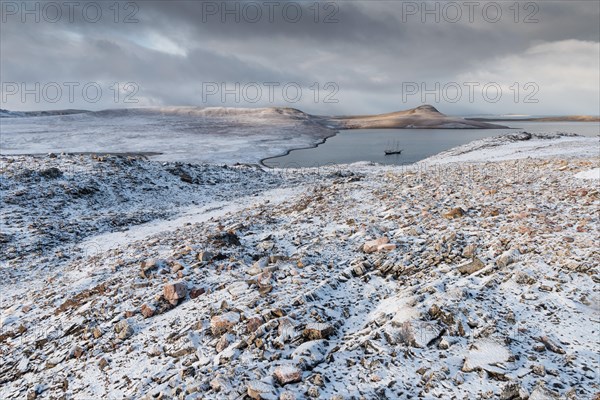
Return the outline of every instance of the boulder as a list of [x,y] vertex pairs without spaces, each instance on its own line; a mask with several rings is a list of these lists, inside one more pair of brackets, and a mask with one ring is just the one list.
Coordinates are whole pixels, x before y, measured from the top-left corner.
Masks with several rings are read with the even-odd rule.
[[185,282],[178,282],[176,283],[170,283],[164,286],[163,291],[163,296],[169,303],[173,305],[177,305],[180,300],[184,299],[187,295],[187,286]]
[[443,217],[447,219],[452,219],[459,218],[465,215],[465,211],[460,207],[456,207],[447,212],[443,214]]
[[276,367],[273,373],[274,377],[280,385],[287,385],[285,384],[300,382],[302,379],[302,371],[298,368],[292,365],[283,365]]
[[193,299],[194,299],[205,293],[205,289],[203,288],[192,288],[190,291],[190,298]]
[[203,262],[207,262],[211,261],[214,256],[213,253],[212,253],[208,251],[202,251],[197,254],[197,260]]
[[157,272],[159,268],[162,268],[165,264],[165,260],[153,259],[149,259],[141,262],[141,267],[140,276],[143,278],[150,279]]
[[484,268],[486,266],[485,265],[479,258],[475,257],[470,262],[463,264],[458,267],[458,271],[462,274],[465,275],[469,275],[474,273]]
[[117,338],[124,340],[128,338],[133,335],[134,331],[132,327],[127,319],[125,319],[120,321],[116,324],[114,329],[116,334],[117,334]]
[[310,323],[306,325],[306,326],[303,332],[303,336],[310,340],[326,339],[334,333],[334,329],[332,325],[325,323]]
[[247,395],[251,398],[255,400],[268,399],[274,399],[276,398],[274,394],[275,390],[272,386],[264,382],[260,381],[251,381],[247,383]]
[[521,254],[517,249],[513,249],[511,250],[505,251],[502,255],[498,257],[496,261],[496,265],[501,268],[503,268],[517,261],[518,261],[518,259]]
[[369,241],[368,241],[364,244],[362,248],[365,253],[373,253],[380,250],[379,249],[380,247],[389,243],[389,239],[387,237],[384,237]]
[[228,331],[236,324],[240,321],[240,314],[236,312],[228,312],[221,315],[213,316],[210,321],[211,329],[213,335],[220,335]]
[[248,318],[246,325],[246,329],[248,333],[252,333],[256,331],[264,322],[262,316],[258,315],[259,316],[255,316]]
[[140,311],[144,318],[149,318],[153,316],[155,312],[155,310],[153,307],[146,305],[148,304],[143,304]]

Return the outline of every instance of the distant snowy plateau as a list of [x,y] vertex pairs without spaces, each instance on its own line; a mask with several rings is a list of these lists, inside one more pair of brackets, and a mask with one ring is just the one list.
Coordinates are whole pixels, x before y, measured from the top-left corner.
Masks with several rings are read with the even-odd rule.
[[159,153],[152,159],[166,161],[228,163],[232,160],[242,163],[248,162],[255,163],[263,158],[284,154],[288,149],[312,146],[333,135],[335,131],[324,126],[320,119],[294,109],[283,108],[246,109],[228,108],[167,107],[123,110],[108,110],[96,112],[84,112],[62,115],[4,112],[0,122],[2,133],[0,140],[1,154],[42,154],[52,152]]

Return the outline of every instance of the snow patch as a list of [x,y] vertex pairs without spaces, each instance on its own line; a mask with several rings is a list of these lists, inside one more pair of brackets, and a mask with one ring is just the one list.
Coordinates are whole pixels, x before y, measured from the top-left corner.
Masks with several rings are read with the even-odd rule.
[[600,168],[595,168],[587,171],[583,171],[579,173],[575,174],[575,178],[581,179],[592,180],[600,180]]

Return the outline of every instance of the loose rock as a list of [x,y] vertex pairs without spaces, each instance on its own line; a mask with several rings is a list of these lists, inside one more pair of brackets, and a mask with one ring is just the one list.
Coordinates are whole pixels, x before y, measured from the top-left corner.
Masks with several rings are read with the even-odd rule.
[[219,335],[229,330],[236,324],[240,321],[240,314],[236,312],[228,312],[221,315],[213,316],[210,321],[211,329],[213,335]]
[[307,324],[303,332],[303,336],[311,340],[325,339],[334,333],[334,328],[330,324],[322,323],[311,323]]
[[177,305],[179,301],[183,300],[187,295],[187,286],[185,282],[178,282],[176,283],[171,283],[164,286],[163,291],[163,296],[169,303],[173,305]]
[[279,384],[283,386],[290,383],[300,382],[302,379],[302,371],[298,368],[292,365],[283,365],[275,368],[273,375]]

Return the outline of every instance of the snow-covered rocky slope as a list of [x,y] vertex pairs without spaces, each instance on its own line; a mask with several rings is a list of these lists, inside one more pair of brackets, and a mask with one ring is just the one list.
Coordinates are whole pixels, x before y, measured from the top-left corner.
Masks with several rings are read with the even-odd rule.
[[[593,399],[598,393],[599,264],[598,229],[599,181],[591,174],[600,159],[586,152],[592,142],[580,142],[579,153],[569,150],[535,157],[535,147],[508,160],[489,162],[490,148],[461,152],[461,163],[446,162],[452,155],[410,167],[385,167],[363,163],[316,170],[261,170],[244,166],[225,168],[213,165],[163,164],[138,157],[47,156],[2,157],[2,211],[5,218],[1,267],[0,394],[1,399],[42,398],[183,398],[346,399],[409,398]],[[494,154],[502,154],[510,144],[495,146]],[[567,139],[545,139],[559,147]]]
[[442,164],[462,162],[478,162],[510,160],[527,158],[578,157],[598,157],[600,153],[600,137],[587,137],[569,133],[562,133],[542,134],[523,132],[501,135],[477,140],[445,151],[421,161],[419,164]]
[[51,152],[83,153],[90,152],[119,153],[144,153],[152,156],[152,160],[167,161],[225,163],[231,161],[257,163],[260,159],[284,154],[288,149],[312,146],[335,134],[335,130],[326,127],[322,119],[291,108],[262,108],[252,109],[215,107],[211,108],[191,107],[159,107],[150,108],[109,110],[57,116],[23,116],[19,118],[2,118],[1,125],[0,147],[2,154],[45,154]]

